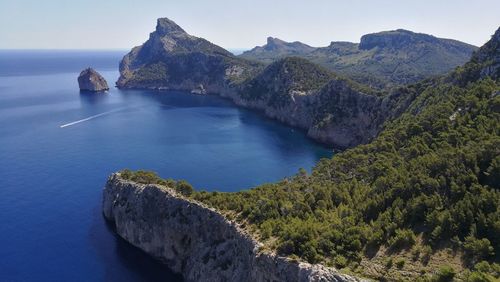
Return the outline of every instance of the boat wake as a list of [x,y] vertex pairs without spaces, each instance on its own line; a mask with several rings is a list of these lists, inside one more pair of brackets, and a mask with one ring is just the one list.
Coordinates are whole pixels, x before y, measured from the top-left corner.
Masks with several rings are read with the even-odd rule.
[[63,128],[78,124],[79,123],[80,123],[94,119],[99,117],[111,114],[116,112],[121,111],[125,109],[128,109],[128,107],[123,107],[125,108],[121,108],[105,112],[98,114],[82,119],[68,123],[61,125],[60,128]]

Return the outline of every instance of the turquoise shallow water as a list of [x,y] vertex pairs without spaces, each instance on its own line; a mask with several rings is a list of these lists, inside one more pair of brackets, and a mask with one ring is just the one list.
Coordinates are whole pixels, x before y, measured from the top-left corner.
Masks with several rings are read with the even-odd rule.
[[286,127],[255,113],[234,107],[229,101],[213,96],[198,96],[180,92],[122,91],[114,88],[106,95],[80,95],[76,79],[80,70],[91,65],[105,76],[111,86],[118,77],[117,66],[123,52],[44,51],[0,51],[0,243],[0,281],[175,281],[180,280],[162,266],[115,236],[102,218],[100,209],[102,187],[109,174],[123,168],[155,170],[160,176],[187,180],[198,188],[223,191],[235,191],[282,178],[297,172],[300,167],[310,169],[319,158],[331,156],[331,151],[307,139],[302,132]]

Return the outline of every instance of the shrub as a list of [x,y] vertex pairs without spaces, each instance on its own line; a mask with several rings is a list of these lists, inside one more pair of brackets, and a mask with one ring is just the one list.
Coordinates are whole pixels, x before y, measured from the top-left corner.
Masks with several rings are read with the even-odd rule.
[[193,187],[186,181],[185,180],[181,180],[176,183],[175,190],[185,196],[191,196],[194,191]]
[[341,255],[337,255],[335,258],[335,262],[334,262],[336,267],[339,268],[345,268],[347,266],[348,262],[348,261],[345,257]]
[[463,245],[466,252],[472,259],[473,261],[477,261],[479,260],[488,258],[494,254],[493,250],[494,250],[489,240],[485,238],[479,239],[476,238],[472,236],[468,236],[465,240],[464,245]]
[[396,266],[398,269],[402,269],[404,266],[406,261],[404,261],[406,260],[402,258],[396,261]]
[[385,263],[385,267],[388,269],[392,268],[393,264],[393,260],[391,256],[390,258],[387,259]]
[[434,279],[433,280],[437,282],[452,282],[456,274],[454,269],[449,266],[444,266],[440,268],[434,277]]
[[430,246],[426,245],[422,248],[421,255],[421,260],[423,264],[427,264],[429,261],[431,257],[432,253],[432,248]]
[[394,236],[390,239],[388,243],[390,248],[395,250],[403,248],[411,247],[415,242],[415,235],[412,230],[406,229],[397,229]]

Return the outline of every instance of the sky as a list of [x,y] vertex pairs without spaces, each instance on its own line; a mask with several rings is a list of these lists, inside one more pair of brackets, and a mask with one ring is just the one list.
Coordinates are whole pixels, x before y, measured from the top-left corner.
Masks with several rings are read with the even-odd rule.
[[352,0],[348,1],[324,0],[192,0],[0,0],[0,49],[127,49],[141,44],[147,39],[150,32],[154,30],[157,17],[169,17],[191,34],[201,37],[228,49],[246,49],[265,44],[267,36],[272,36],[288,41],[300,41],[313,46],[327,46],[332,41],[344,41],[359,42],[359,38],[364,34],[401,28],[445,38],[451,38],[479,46],[485,43],[500,25],[500,0],[494,0],[371,0]]

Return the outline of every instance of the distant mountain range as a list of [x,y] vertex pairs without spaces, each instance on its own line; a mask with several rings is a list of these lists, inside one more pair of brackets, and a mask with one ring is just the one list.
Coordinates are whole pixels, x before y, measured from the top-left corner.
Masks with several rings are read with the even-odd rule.
[[432,76],[443,74],[454,68],[467,62],[477,47],[455,40],[438,38],[430,35],[399,29],[392,31],[386,31],[362,36],[360,43],[342,42],[332,42],[329,46],[316,48],[299,42],[286,42],[276,38],[268,38],[267,44],[245,52],[240,57],[265,63],[270,63],[281,58],[291,56],[297,56],[305,58],[335,72],[346,76],[357,81],[377,88],[381,88],[410,83]]

